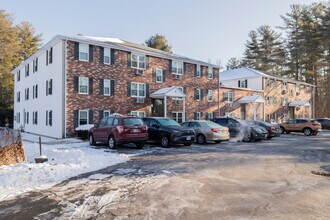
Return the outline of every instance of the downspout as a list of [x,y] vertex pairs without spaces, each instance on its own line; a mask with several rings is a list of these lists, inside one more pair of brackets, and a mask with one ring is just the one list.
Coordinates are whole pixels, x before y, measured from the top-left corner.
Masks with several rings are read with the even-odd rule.
[[220,68],[219,66],[218,79],[218,117],[220,117],[220,84],[221,86],[220,79]]
[[66,133],[67,127],[67,116],[66,112],[67,102],[66,98],[67,96],[67,63],[66,65],[67,59],[67,43],[68,39],[66,38],[65,38],[63,46],[63,53],[62,58],[63,56],[62,65],[63,76],[62,91],[62,101],[63,99],[62,108],[62,116],[63,114],[62,121],[62,137],[65,138],[67,137],[67,131]]
[[[266,78],[262,77],[262,87],[263,95],[263,99],[266,100],[265,97],[264,83],[264,79]],[[263,103],[263,121],[265,121],[265,115],[266,117],[265,108],[265,100]]]
[[312,112],[312,117],[315,118],[315,86],[313,86],[312,89],[312,99],[313,97],[312,104],[312,111],[311,114]]

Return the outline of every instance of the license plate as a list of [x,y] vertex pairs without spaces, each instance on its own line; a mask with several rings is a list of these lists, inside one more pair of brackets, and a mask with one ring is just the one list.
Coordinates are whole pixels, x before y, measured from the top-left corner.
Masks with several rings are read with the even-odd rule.
[[191,140],[191,136],[189,136],[185,138],[187,139],[185,140],[189,140],[187,141]]
[[139,132],[139,129],[133,129],[134,134],[135,133]]

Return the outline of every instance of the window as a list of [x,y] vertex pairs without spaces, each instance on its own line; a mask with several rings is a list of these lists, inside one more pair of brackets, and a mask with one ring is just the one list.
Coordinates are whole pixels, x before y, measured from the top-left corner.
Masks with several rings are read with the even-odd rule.
[[28,88],[26,89],[25,90],[25,100],[29,100],[29,88]]
[[104,110],[103,113],[103,118],[108,117],[111,113],[111,111],[109,110]]
[[102,82],[105,84],[103,84],[104,86],[103,90],[103,94],[107,96],[110,96],[111,91],[110,86],[111,88],[111,84],[110,80],[106,79]]
[[88,44],[85,44],[79,43],[79,60],[82,61],[88,61],[89,57],[89,48]]
[[52,79],[48,80],[46,82],[46,95],[52,95],[52,88],[53,82],[52,84]]
[[17,102],[20,102],[20,92],[17,92]]
[[26,112],[25,121],[26,124],[29,124],[29,112]]
[[33,112],[33,124],[37,125],[38,121],[38,112],[36,111],[37,112]]
[[225,116],[228,117],[234,117],[234,114],[230,112],[225,112]]
[[182,112],[172,112],[172,119],[173,119],[179,123],[182,123]]
[[[181,97],[173,97],[172,100],[177,100],[176,104],[179,104],[181,102],[178,102],[184,98]],[[175,87],[182,92],[183,94],[184,92],[184,88],[182,87],[177,87],[179,86]]]
[[266,121],[270,122],[271,118],[270,114],[266,114]]
[[79,77],[79,88],[78,86],[79,90],[79,94],[88,94],[89,88],[89,78],[87,77]]
[[285,90],[285,92],[288,88],[287,82],[283,82],[282,85],[282,90]]
[[266,105],[270,105],[271,103],[271,99],[268,95],[266,98]]
[[213,79],[213,68],[212,67],[208,67],[208,77],[207,75],[208,79]]
[[103,58],[104,64],[106,64],[110,65],[110,48],[104,48],[104,57]]
[[273,97],[273,105],[277,105],[278,101],[278,97]]
[[16,118],[16,122],[19,123],[20,123],[20,113],[19,112],[15,115],[17,115]]
[[142,55],[134,54],[132,52],[131,57],[131,66],[132,68],[141,69],[146,69],[146,56]]
[[201,118],[201,113],[200,112],[196,112],[195,115],[195,120],[200,120]]
[[33,59],[33,73],[38,71],[38,59],[37,57],[34,61]]
[[79,123],[78,127],[79,126],[83,125],[88,124],[88,110],[79,110],[79,117],[78,121]]
[[240,87],[243,88],[247,88],[247,82],[246,84],[247,80],[240,80]]
[[224,95],[224,101],[230,103],[234,102],[233,101],[233,92],[225,92]]
[[51,64],[53,60],[53,48],[51,47],[48,53],[49,53],[49,57],[48,55],[49,60],[49,64]]
[[36,86],[33,86],[33,99],[36,98],[38,98],[38,85],[34,85]]
[[288,119],[288,114],[284,113],[283,116],[283,121],[287,121]]
[[294,97],[294,93],[293,89],[290,89],[290,97]]
[[146,112],[142,111],[131,111],[130,115],[140,117],[146,117]]
[[286,106],[287,104],[287,98],[282,98],[282,106]]
[[212,90],[208,90],[207,97],[207,101],[212,102],[214,98],[213,95],[214,95],[214,91]]
[[183,75],[183,62],[173,61],[172,60],[172,64],[171,71],[172,69],[172,74],[181,75]]
[[207,119],[213,119],[213,112],[208,112],[207,115]]
[[145,98],[146,96],[146,84],[144,83],[133,83],[132,81],[131,86],[131,97],[141,97]]
[[200,65],[196,65],[196,69],[197,73],[196,71],[196,77],[199,78],[201,77],[201,66]]
[[296,87],[296,92],[300,93],[301,91],[301,89],[300,84],[297,84]]
[[195,95],[195,99],[198,101],[202,100],[201,99],[201,90],[199,89],[194,90],[196,91]]
[[156,82],[158,83],[162,83],[163,81],[163,70],[161,69],[156,69]]
[[52,126],[52,110],[48,111],[46,111],[46,126]]
[[306,88],[306,93],[312,92],[311,91],[311,87],[309,86],[304,87]]
[[21,71],[19,69],[17,72],[17,82],[21,81],[20,80]]
[[268,77],[266,80],[266,85],[269,89],[270,85],[270,79]]
[[25,77],[29,76],[29,64],[28,64],[26,65],[25,66]]

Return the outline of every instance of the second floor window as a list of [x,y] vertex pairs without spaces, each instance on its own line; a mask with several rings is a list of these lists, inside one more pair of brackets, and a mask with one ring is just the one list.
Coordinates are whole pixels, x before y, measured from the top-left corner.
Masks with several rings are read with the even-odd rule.
[[49,80],[47,80],[46,83],[46,97],[48,95],[52,95],[53,88],[52,90],[53,86],[53,80],[51,79]]
[[285,90],[285,92],[288,88],[287,82],[282,82],[282,90]]
[[104,82],[103,94],[107,96],[110,96],[111,88],[110,90],[111,85],[111,81],[107,79],[105,79]]
[[79,83],[78,92],[81,94],[88,94],[89,92],[89,78],[87,77],[79,77]]
[[196,65],[196,77],[199,78],[200,78],[202,74],[201,70],[201,66],[200,65]]
[[162,83],[163,81],[163,70],[161,69],[156,69],[155,73],[156,71],[156,82],[158,83]]
[[34,85],[36,86],[33,86],[33,99],[36,98],[38,98],[38,85]]
[[282,106],[286,106],[287,104],[287,98],[282,98]]
[[19,69],[17,72],[17,82],[21,81],[20,80],[21,71]]
[[104,64],[106,64],[110,65],[110,48],[104,48],[104,55],[103,60]]
[[134,54],[132,52],[131,57],[131,66],[132,68],[141,69],[146,69],[146,56],[142,55]]
[[172,60],[172,64],[171,71],[172,69],[172,74],[181,75],[183,75],[183,62],[173,61]]
[[233,92],[225,92],[224,95],[224,101],[230,103],[234,102],[233,101]]
[[17,102],[20,102],[20,92],[17,92]]
[[207,100],[210,102],[212,102],[214,98],[213,95],[214,97],[214,91],[212,90],[208,90],[207,96]]
[[266,98],[266,105],[270,105],[271,103],[271,99],[268,95]]
[[146,84],[144,83],[136,83],[132,82],[131,85],[131,97],[144,97],[142,98],[146,97]]
[[33,112],[33,124],[37,125],[38,123],[38,112],[36,111],[37,112]]
[[201,99],[201,90],[200,89],[196,89],[195,94],[195,99],[198,101],[202,100]]
[[212,67],[208,67],[208,79],[213,79],[213,68]]
[[88,61],[89,59],[89,48],[88,44],[85,44],[79,43],[79,60],[82,61]]
[[29,64],[28,64],[26,65],[25,66],[25,77],[29,76]]
[[25,100],[29,100],[29,88],[28,88],[26,89],[25,90]]

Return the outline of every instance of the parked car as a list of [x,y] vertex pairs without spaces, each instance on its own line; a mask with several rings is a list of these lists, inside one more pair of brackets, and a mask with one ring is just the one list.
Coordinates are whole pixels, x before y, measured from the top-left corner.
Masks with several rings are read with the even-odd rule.
[[119,144],[130,143],[134,143],[137,148],[143,148],[144,144],[148,139],[148,129],[141,119],[133,116],[123,116],[118,114],[116,115],[111,115],[102,119],[99,124],[90,129],[89,134],[89,141],[90,145],[94,145],[99,142],[102,143],[107,143],[111,149],[115,149]]
[[169,118],[159,117],[150,117],[142,119],[144,123],[148,126],[149,140],[147,141],[159,143],[164,147],[168,147],[175,144],[184,144],[185,146],[189,146],[195,142],[195,133],[193,129],[184,128],[174,120]]
[[237,138],[240,140],[247,142],[253,140],[258,141],[267,138],[268,132],[263,128],[259,126],[254,126],[250,125],[245,121],[237,118],[231,117],[217,117],[213,119],[214,122],[220,125],[225,126],[229,128],[230,136],[232,138]]
[[281,123],[279,124],[282,133],[286,132],[288,134],[292,132],[302,132],[307,136],[313,135],[317,135],[318,131],[320,131],[322,127],[321,128],[321,124],[318,121],[310,119],[292,119],[288,121],[283,123]]
[[194,130],[196,134],[196,142],[199,144],[203,144],[209,141],[214,141],[215,143],[219,143],[222,141],[228,141],[230,137],[228,128],[220,125],[211,121],[203,120],[198,120],[194,121],[188,121],[181,124],[182,126],[186,128],[190,128]]
[[317,118],[319,119],[314,119],[317,120],[321,125],[323,130],[324,129],[330,130],[330,119],[326,118]]
[[255,120],[250,122],[254,125],[257,125],[262,127],[266,129],[268,133],[267,139],[270,139],[274,137],[279,137],[281,134],[281,130],[280,126],[276,124],[272,124],[264,121],[259,120]]

